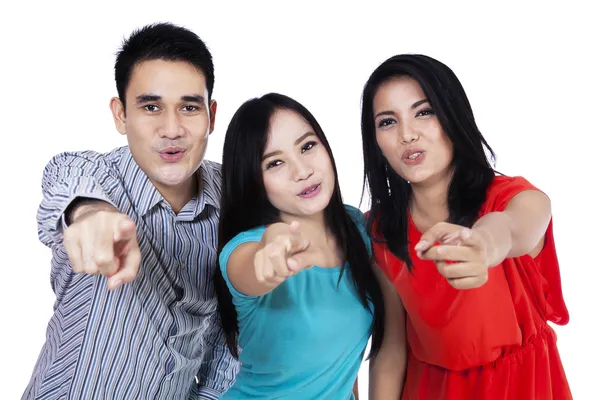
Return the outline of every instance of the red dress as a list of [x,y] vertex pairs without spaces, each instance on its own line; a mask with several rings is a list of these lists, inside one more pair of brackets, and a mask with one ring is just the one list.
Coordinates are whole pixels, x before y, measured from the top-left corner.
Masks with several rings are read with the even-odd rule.
[[[569,315],[564,302],[551,222],[547,230],[544,248],[534,260],[529,255],[504,260],[500,265],[489,269],[488,282],[480,288],[465,290],[456,290],[440,275],[433,261],[420,260],[413,249],[422,235],[409,218],[409,252],[414,264],[411,274],[402,262],[391,253],[384,244],[373,243],[374,255],[378,264],[397,289],[406,310],[407,341],[409,346],[407,372],[402,400],[476,399],[481,400],[515,400],[519,399],[560,400],[572,398],[556,344],[556,334],[547,321],[563,326],[569,321]],[[491,185],[480,215],[503,210],[511,199],[522,190],[538,190],[522,177],[497,176]]]

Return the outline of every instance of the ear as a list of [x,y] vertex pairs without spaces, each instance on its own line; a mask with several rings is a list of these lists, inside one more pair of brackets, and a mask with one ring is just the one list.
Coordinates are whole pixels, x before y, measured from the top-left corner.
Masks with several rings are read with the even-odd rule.
[[113,115],[114,122],[117,130],[120,134],[125,135],[126,133],[126,117],[125,108],[121,101],[118,97],[113,97],[110,102],[110,108]]
[[216,100],[211,100],[209,108],[210,127],[209,134],[213,132],[214,128],[215,121],[217,109],[217,104]]

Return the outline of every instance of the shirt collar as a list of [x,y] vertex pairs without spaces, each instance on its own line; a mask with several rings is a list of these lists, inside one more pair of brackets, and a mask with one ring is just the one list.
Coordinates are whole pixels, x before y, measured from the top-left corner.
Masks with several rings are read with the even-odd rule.
[[[157,205],[162,202],[166,203],[163,197],[139,166],[135,161],[130,151],[128,146],[125,145],[119,167],[123,177],[127,195],[133,196],[130,202],[136,210],[138,214],[144,216]],[[204,209],[207,204],[217,209],[219,208],[221,185],[221,173],[219,164],[207,160],[203,160],[196,174],[196,176],[199,181],[199,192],[184,208],[180,214],[182,219],[189,220],[196,218]]]

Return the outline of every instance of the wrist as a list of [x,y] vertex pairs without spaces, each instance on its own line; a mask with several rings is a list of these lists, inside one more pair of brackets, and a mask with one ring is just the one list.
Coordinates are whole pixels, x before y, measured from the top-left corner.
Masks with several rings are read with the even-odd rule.
[[77,200],[67,211],[66,216],[66,221],[68,226],[84,218],[101,211],[114,212],[119,212],[116,208],[110,204],[106,202],[101,200],[91,199],[82,198]]
[[510,218],[507,214],[500,212],[494,212],[485,215],[474,224],[472,230],[478,233],[483,238],[485,245],[485,257],[488,267],[493,267],[499,265],[507,256],[512,246],[511,222]]

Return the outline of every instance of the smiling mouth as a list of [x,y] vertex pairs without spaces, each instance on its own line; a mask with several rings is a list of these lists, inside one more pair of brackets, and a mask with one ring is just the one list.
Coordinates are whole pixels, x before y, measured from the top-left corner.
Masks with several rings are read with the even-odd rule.
[[298,196],[305,197],[311,197],[315,192],[319,191],[321,184],[319,183],[320,184],[315,184],[308,187],[304,190],[302,192],[298,193]]

